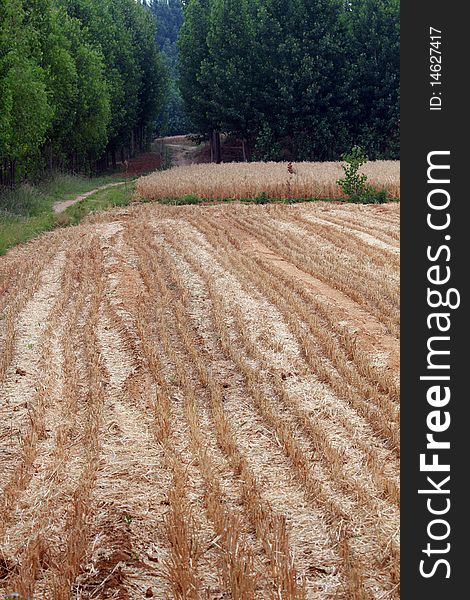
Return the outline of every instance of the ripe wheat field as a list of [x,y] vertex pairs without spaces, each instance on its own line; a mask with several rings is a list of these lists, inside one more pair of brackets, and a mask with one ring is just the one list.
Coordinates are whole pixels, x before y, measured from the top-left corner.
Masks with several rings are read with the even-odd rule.
[[[207,199],[232,197],[239,198],[253,198],[265,192],[269,197],[286,198],[342,198],[344,195],[336,180],[344,176],[341,162],[304,162],[296,163],[274,162],[252,162],[250,163],[196,164],[177,167],[169,170],[156,172],[141,178],[137,181],[136,192],[138,197],[151,200],[159,200],[169,198],[179,198],[188,194],[194,194]],[[368,176],[368,182],[380,189],[385,189],[389,197],[397,199],[400,195],[400,161],[372,161],[365,164],[359,171]]]
[[399,205],[366,206],[319,203],[290,206],[223,205],[196,207],[141,205],[89,217],[80,226],[56,231],[11,251],[0,260],[0,594],[16,592],[29,599],[164,599],[373,600],[399,598],[399,426],[398,349]]

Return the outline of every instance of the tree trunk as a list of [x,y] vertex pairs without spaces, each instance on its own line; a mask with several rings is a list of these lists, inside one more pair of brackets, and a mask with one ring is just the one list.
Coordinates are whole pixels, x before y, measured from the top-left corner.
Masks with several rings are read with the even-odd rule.
[[222,160],[221,155],[221,148],[220,131],[216,130],[212,130],[211,133],[210,140],[211,158],[211,162],[216,162],[214,163],[220,164]]
[[49,144],[49,174],[52,175],[53,169],[53,153],[52,144]]
[[133,128],[131,133],[130,144],[130,157],[133,157],[135,153],[135,128]]
[[116,151],[114,148],[111,150],[112,166],[113,170],[116,170],[117,168]]
[[220,131],[215,131],[215,160],[218,165],[222,162],[221,149],[221,140]]
[[244,138],[242,141],[243,161],[245,162],[249,162],[250,156],[248,144],[246,139]]
[[212,130],[210,134],[210,162],[213,163],[214,161],[214,131]]
[[10,185],[11,189],[13,189],[15,185],[16,181],[16,161],[14,158],[10,163]]

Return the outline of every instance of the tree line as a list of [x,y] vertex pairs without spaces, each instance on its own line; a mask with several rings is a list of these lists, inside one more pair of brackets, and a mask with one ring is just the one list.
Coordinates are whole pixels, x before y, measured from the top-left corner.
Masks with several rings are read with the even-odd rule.
[[191,124],[186,113],[183,100],[178,85],[178,59],[179,55],[177,43],[178,36],[183,22],[183,5],[182,0],[148,0],[148,4],[157,21],[157,43],[161,51],[162,59],[167,71],[168,79],[167,97],[164,110],[158,121],[158,129],[162,135],[174,135],[191,133]]
[[166,93],[166,76],[156,41],[155,19],[147,5],[133,0],[0,0],[0,185],[12,185],[20,180],[42,177],[45,172],[60,169],[87,171],[101,170],[145,147],[153,134],[156,118],[162,109]]
[[181,92],[195,131],[211,138],[214,158],[220,162],[220,132],[232,134],[242,140],[244,157],[273,160],[289,157],[299,160],[335,160],[354,145],[364,146],[370,158],[399,158],[399,0],[186,0],[184,11],[184,19],[179,38],[179,71]]

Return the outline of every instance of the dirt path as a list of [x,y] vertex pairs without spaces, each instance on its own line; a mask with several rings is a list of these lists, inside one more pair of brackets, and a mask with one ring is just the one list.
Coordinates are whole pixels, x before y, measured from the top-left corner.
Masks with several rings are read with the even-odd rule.
[[[347,207],[325,215],[326,204],[291,207],[228,205],[185,207],[138,205],[92,216],[76,227],[58,230],[10,252],[0,260],[0,287],[5,291],[0,303],[0,513],[0,596],[16,593],[31,600],[65,598],[74,600],[166,598],[268,600],[277,596],[287,600],[399,599],[399,425],[397,367],[398,338],[391,332],[398,322],[398,262],[393,245],[399,230],[395,209]],[[371,245],[376,225],[387,243]],[[347,235],[348,218],[353,230],[367,235]]]
[[94,189],[78,196],[73,199],[65,201],[56,202],[53,207],[54,213],[58,214],[64,212],[68,208],[76,204],[94,194],[99,191],[113,187],[124,185],[124,182],[119,182],[115,183],[111,183]]
[[195,158],[198,148],[193,146],[188,145],[170,144],[166,144],[166,147],[171,149],[172,155],[172,166],[182,166],[194,164],[196,162]]
[[198,163],[197,156],[201,149],[193,143],[185,136],[175,136],[170,137],[162,138],[156,141],[162,143],[165,147],[170,149],[172,166],[174,167],[179,166],[184,166]]

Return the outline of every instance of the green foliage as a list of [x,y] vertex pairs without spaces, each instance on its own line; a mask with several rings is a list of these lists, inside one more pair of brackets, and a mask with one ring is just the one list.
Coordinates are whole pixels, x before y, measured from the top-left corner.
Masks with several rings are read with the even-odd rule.
[[156,34],[155,21],[148,7],[133,0],[108,0],[101,2],[90,0],[0,0],[0,186],[13,185],[23,180],[33,180],[59,168],[85,172],[99,168],[98,162],[107,151],[112,153],[114,164],[117,151],[125,157],[145,148],[154,132],[155,121],[162,109],[166,92],[166,75],[155,40]]
[[268,194],[265,192],[263,192],[261,193],[253,199],[253,202],[256,204],[266,204],[270,202],[270,198]]
[[284,156],[299,160],[337,160],[346,148],[359,143],[374,157],[398,158],[399,77],[399,0],[289,0],[188,0],[185,6],[184,21],[179,38],[180,60],[180,89],[187,109],[198,133],[207,135],[215,129],[237,136],[253,149],[255,157],[278,160]]
[[126,181],[124,185],[110,188],[99,191],[80,202],[68,208],[64,213],[54,214],[52,208],[55,202],[73,199],[79,195],[106,184],[117,182],[115,177],[88,178],[62,174],[58,174],[49,180],[44,182],[37,186],[23,185],[14,190],[0,192],[0,255],[4,254],[8,249],[17,244],[30,240],[45,231],[78,223],[89,213],[110,208],[114,206],[126,206],[131,202],[134,186],[133,182]]
[[[241,198],[227,197],[210,199],[192,194],[188,194],[179,198],[172,198],[162,199],[158,201],[159,204],[168,205],[174,205],[178,206],[183,205],[211,204],[226,203],[232,203],[239,202],[245,204],[270,204],[275,203],[290,204],[324,201],[331,201],[331,199],[325,198],[308,197],[302,198],[289,198],[271,197],[265,192],[263,192],[256,197],[248,198]],[[142,202],[148,202],[148,200],[143,199]]]
[[365,192],[362,196],[356,198],[352,197],[351,202],[366,204],[382,204],[387,202],[388,200],[386,191],[377,189],[375,187],[368,185]]
[[279,161],[282,157],[282,147],[280,143],[276,141],[272,130],[268,123],[263,122],[258,133],[256,138],[254,156],[255,160],[268,161]]
[[184,11],[184,21],[178,38],[179,58],[178,66],[179,74],[179,86],[186,110],[191,122],[198,132],[205,134],[216,128],[217,124],[211,110],[209,99],[210,89],[209,82],[205,81],[202,75],[202,66],[208,55],[208,47],[207,40],[210,22],[210,0],[190,0],[186,5]]
[[224,132],[237,134],[243,139],[247,139],[258,124],[258,114],[256,109],[257,83],[256,34],[254,4],[249,0],[212,0],[209,15],[210,24],[207,36],[208,57],[203,60],[201,67],[201,79],[211,87],[206,89],[210,96],[210,111],[216,129],[221,128]]
[[359,203],[383,203],[387,201],[386,190],[379,190],[367,183],[367,175],[359,173],[360,167],[367,163],[368,159],[363,148],[358,146],[354,146],[351,151],[343,156],[343,160],[347,163],[343,167],[345,177],[336,181],[343,191],[347,196],[350,202]]
[[346,164],[343,167],[345,177],[337,181],[345,194],[350,197],[355,196],[360,196],[364,194],[366,190],[366,186],[367,176],[364,174],[359,174],[359,169],[369,160],[365,153],[364,149],[358,146],[354,146],[351,151],[342,157]]
[[35,187],[30,185],[23,185],[11,191],[0,195],[0,218],[31,217],[37,216],[50,209],[50,203],[45,195],[42,191]]
[[12,190],[4,190],[0,192],[0,217],[31,217],[52,211],[53,203],[73,199],[77,196],[104,185],[120,181],[113,176],[91,178],[63,173],[55,173],[51,178],[43,181],[37,185],[33,185],[26,183]]
[[196,195],[192,194],[188,194],[181,198],[181,204],[191,205],[200,203],[204,201],[205,200]]
[[165,44],[176,44],[179,32],[183,23],[183,4],[182,0],[153,0],[151,3],[151,9],[157,20],[157,42],[160,48],[163,48]]
[[44,141],[54,115],[54,109],[50,101],[47,86],[47,74],[38,61],[39,48],[38,35],[28,20],[21,0],[0,0],[0,159],[8,157],[9,168],[13,171],[18,163],[27,157],[36,155]]
[[147,150],[155,134],[155,124],[164,109],[169,91],[169,85],[168,72],[165,66],[162,55],[156,43],[157,28],[155,19],[149,10],[143,10],[141,6],[133,2],[133,19],[131,28],[134,33],[134,44],[137,50],[137,60],[140,71],[140,89],[139,93],[140,105],[137,112],[137,126],[141,131],[140,147]]
[[350,102],[349,115],[352,137],[355,143],[366,147],[370,159],[392,158],[399,159],[400,77],[400,13],[399,0],[353,0],[344,16],[344,21],[347,33],[347,52],[352,58],[349,69],[350,80],[349,91]]
[[72,18],[64,19],[64,26],[67,30],[67,38],[71,41],[70,51],[75,61],[77,74],[76,87],[76,95],[71,106],[71,128],[68,134],[68,141],[64,145],[63,151],[69,158],[71,163],[73,151],[80,157],[92,156],[97,158],[101,156],[107,144],[110,119],[110,97],[109,88],[105,78],[105,66],[101,50],[97,48],[88,42],[86,33],[78,20]]
[[[79,203],[70,207],[63,213],[64,217],[64,222],[59,225],[61,226],[76,225],[88,214],[110,209],[114,207],[119,207],[128,206],[131,202],[134,189],[134,183],[130,181],[126,181],[122,186],[109,188],[98,191]],[[57,215],[56,222],[61,215]]]
[[183,23],[183,0],[154,0],[150,6],[157,23],[157,32],[156,39],[162,55],[162,60],[168,76],[168,87],[166,97],[165,108],[158,123],[162,135],[176,135],[190,133],[192,125],[186,112],[181,93],[178,86],[179,72],[179,53],[177,43],[178,35]]

